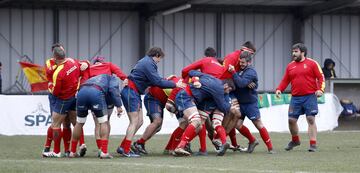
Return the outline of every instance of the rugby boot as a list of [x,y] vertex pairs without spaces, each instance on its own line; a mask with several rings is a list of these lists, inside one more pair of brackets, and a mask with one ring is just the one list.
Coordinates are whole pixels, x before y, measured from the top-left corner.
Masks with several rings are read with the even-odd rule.
[[291,150],[295,147],[300,145],[300,144],[299,140],[298,142],[290,141],[286,147],[285,148],[286,151],[290,151]]

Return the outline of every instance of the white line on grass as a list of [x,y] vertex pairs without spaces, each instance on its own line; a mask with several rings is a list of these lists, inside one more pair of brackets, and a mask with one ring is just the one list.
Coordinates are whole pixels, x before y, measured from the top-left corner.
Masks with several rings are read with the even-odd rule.
[[[213,171],[230,172],[228,171],[236,172],[240,172],[238,171],[245,172],[266,173],[293,173],[294,171],[295,170],[272,170],[266,169],[268,170],[249,169],[245,168],[237,169],[226,168],[210,167],[194,167],[182,165],[170,165],[160,164],[138,163],[119,162],[114,159],[109,162],[103,162],[99,163],[99,161],[91,161],[87,160],[86,162],[75,162],[70,160],[46,159],[40,160],[36,159],[16,160],[7,160],[1,159],[0,163],[7,163],[11,162],[16,163],[28,163],[33,162],[46,163],[50,163],[63,164],[69,165],[70,164],[78,165],[81,164],[87,164],[89,165],[100,164],[104,166],[109,165],[114,166],[114,164],[116,165],[127,166],[137,166],[144,167],[161,168],[182,169],[196,170],[205,171]],[[296,171],[294,172],[297,173],[313,173],[315,172],[303,171]],[[336,173],[334,172],[330,172],[314,171],[317,173]],[[79,159],[76,159],[76,161],[79,161]]]

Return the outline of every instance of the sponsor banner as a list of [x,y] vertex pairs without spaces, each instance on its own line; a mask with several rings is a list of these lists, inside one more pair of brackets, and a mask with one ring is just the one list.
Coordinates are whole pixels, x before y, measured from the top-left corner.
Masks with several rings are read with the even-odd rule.
[[269,95],[265,93],[263,94],[258,94],[258,107],[261,108],[269,107],[270,106],[268,96]]
[[271,105],[280,105],[285,104],[284,95],[282,94],[278,97],[277,98],[276,94],[270,94],[271,101]]
[[[45,135],[48,127],[51,123],[51,116],[49,106],[48,96],[40,95],[13,95],[15,96],[0,95],[1,118],[0,125],[0,135]],[[319,104],[319,113],[316,118],[317,126],[319,131],[326,131],[331,130],[338,125],[337,120],[342,108],[336,96],[331,94],[326,94],[324,98],[326,100],[324,104]],[[262,121],[269,131],[278,132],[288,132],[288,118],[287,114],[288,108],[288,104],[273,106],[262,108],[260,109]],[[125,135],[129,121],[127,115],[125,114],[118,118],[114,112],[111,116],[111,135]],[[163,126],[159,134],[170,134],[178,126],[178,122],[175,116],[166,111],[165,110]],[[94,135],[94,123],[91,114],[89,114],[84,129],[85,135]],[[146,111],[143,105],[143,116],[144,121],[143,125],[139,130],[137,134],[142,134],[150,121],[146,115]],[[301,116],[298,121],[299,127],[301,131],[307,131],[307,125],[305,116]],[[258,132],[249,120],[245,119],[245,124],[249,127],[252,132]]]
[[[22,96],[18,95],[10,96],[0,95],[0,107],[2,111],[1,114],[2,121],[0,121],[0,135],[46,135],[47,129],[51,124],[51,117],[49,105],[48,96],[42,95],[24,95]],[[127,114],[122,115],[119,119],[116,114],[114,109],[114,112],[111,116],[110,120],[111,124],[111,135],[124,135],[128,126],[129,122]],[[175,115],[173,115],[168,112],[166,112],[164,116],[164,125],[159,133],[162,134],[166,133],[167,134],[172,133],[173,130],[178,126],[178,122]],[[84,126],[84,131],[86,135],[94,135],[94,123],[93,118],[90,113]],[[146,115],[146,111],[143,105],[144,125],[140,128],[137,134],[142,134],[147,126],[150,122],[149,118]]]

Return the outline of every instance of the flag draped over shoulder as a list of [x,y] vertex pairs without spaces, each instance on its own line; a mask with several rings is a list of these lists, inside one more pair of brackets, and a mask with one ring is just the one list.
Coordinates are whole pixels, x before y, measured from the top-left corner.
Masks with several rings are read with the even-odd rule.
[[48,86],[48,82],[46,78],[45,71],[45,67],[27,62],[22,62],[20,61],[19,63],[22,69],[30,84],[31,88],[31,92],[35,92],[45,90],[47,90]]

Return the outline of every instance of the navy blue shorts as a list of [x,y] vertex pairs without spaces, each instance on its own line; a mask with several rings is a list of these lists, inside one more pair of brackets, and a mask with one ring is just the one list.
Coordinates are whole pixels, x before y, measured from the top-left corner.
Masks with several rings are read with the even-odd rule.
[[213,100],[214,99],[207,99],[201,102],[202,103],[197,104],[197,108],[202,111],[207,112],[205,113],[210,114],[217,109],[217,105],[216,104]]
[[107,109],[113,109],[114,108],[114,104],[110,96],[106,95],[108,96],[105,96],[106,103],[107,105]]
[[54,96],[53,95],[54,102],[53,111],[60,114],[65,114],[69,111],[75,111],[76,105],[76,98],[74,97],[68,98],[70,99],[63,100]]
[[107,115],[107,107],[104,93],[100,90],[92,86],[82,86],[77,95],[77,103],[76,101],[77,115],[79,117],[86,117],[88,114],[88,110],[90,110],[94,113],[96,117],[101,117],[105,115]]
[[175,104],[178,110],[179,111],[181,112],[189,108],[197,106],[195,104],[194,98],[188,95],[185,90],[182,90],[178,93],[177,94],[175,100]]
[[243,116],[244,116],[248,117],[251,121],[256,120],[260,118],[260,112],[258,107],[258,103],[256,102],[252,103],[242,104],[240,104],[240,111],[242,115]]
[[147,115],[150,119],[151,123],[156,117],[160,117],[163,118],[163,110],[165,107],[165,105],[161,104],[161,102],[157,99],[152,96],[153,95],[147,94],[144,97],[144,104],[147,111]]
[[138,112],[141,108],[141,104],[142,102],[140,94],[135,91],[129,87],[125,87],[121,92],[121,98],[123,102],[125,108],[127,112]]
[[56,98],[53,94],[49,93],[48,96],[50,109],[50,113],[52,113],[54,109],[56,101]]
[[317,98],[315,94],[309,94],[311,95],[301,96],[292,96],[291,99],[290,103],[289,108],[288,116],[293,118],[298,119],[300,115],[306,114],[304,115],[309,116],[315,116],[318,112],[318,107]]

